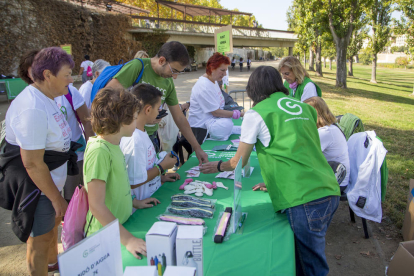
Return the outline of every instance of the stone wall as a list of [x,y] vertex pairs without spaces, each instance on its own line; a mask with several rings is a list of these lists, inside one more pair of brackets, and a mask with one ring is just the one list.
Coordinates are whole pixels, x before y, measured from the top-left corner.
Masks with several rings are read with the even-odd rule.
[[92,61],[101,58],[106,60],[115,65],[121,58],[125,61],[132,59],[137,50],[141,50],[141,44],[127,36],[127,30],[131,27],[130,17],[108,13],[100,13],[59,0],[0,0],[0,74],[9,75],[16,75],[19,59],[26,51],[65,44],[71,44],[73,57],[75,62],[74,74],[78,71],[84,55],[88,54]]

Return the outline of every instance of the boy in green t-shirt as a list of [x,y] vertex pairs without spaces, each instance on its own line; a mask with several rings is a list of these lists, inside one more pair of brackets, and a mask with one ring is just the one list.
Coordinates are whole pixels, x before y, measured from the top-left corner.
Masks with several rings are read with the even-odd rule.
[[89,139],[85,152],[84,169],[84,183],[88,192],[89,208],[84,232],[89,236],[117,218],[120,224],[120,236],[121,242],[131,254],[140,259],[139,253],[146,256],[146,244],[142,239],[136,238],[121,225],[131,216],[132,208],[141,209],[151,207],[160,203],[157,199],[149,198],[142,200],[132,199],[131,192],[124,156],[119,146],[121,138],[131,136],[135,129],[139,106],[138,100],[131,94],[122,89],[104,88],[97,95],[92,104],[91,115],[92,127],[97,136]]

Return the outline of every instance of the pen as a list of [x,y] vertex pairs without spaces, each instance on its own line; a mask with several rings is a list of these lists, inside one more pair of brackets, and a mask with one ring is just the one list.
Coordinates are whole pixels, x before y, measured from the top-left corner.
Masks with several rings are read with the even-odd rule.
[[238,228],[240,229],[242,226],[246,217],[246,214],[243,214],[241,217],[240,222]]

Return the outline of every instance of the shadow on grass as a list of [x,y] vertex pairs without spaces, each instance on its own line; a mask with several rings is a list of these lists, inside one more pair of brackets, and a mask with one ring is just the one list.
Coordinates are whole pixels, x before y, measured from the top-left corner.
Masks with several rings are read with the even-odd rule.
[[[373,83],[372,83],[366,79],[362,78],[354,77],[352,77],[352,82],[355,83],[359,83],[376,87],[381,88],[389,88],[394,87],[411,89],[408,92],[412,93],[411,92],[413,91],[411,90],[413,87],[412,85],[408,85],[408,82],[402,82],[398,84],[385,82],[383,81],[378,81],[377,79],[377,84]],[[401,83],[407,83],[407,85],[403,84]],[[402,91],[406,92],[405,90],[399,90]],[[397,81],[399,80],[395,79],[393,80]]]
[[[392,95],[380,92],[357,88],[353,88],[341,89],[336,87],[336,86],[329,83],[323,82],[316,80],[317,83],[321,83],[325,89],[322,89],[322,94],[326,89],[335,94],[340,93],[338,94],[342,94],[349,93],[355,95],[360,96],[364,98],[377,100],[381,101],[397,103],[404,104],[414,105],[414,99],[409,98],[400,96]],[[378,87],[374,84],[367,84],[370,85]],[[366,84],[368,83],[364,83],[362,84]]]

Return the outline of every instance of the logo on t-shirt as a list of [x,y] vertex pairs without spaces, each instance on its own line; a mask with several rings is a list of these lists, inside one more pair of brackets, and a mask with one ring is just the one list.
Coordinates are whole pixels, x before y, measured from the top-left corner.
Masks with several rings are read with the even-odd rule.
[[280,109],[285,112],[292,115],[298,115],[302,114],[303,111],[301,106],[292,102],[292,101],[299,102],[301,102],[300,101],[287,97],[283,97],[278,100],[277,104]]

